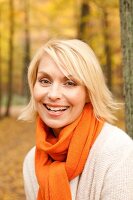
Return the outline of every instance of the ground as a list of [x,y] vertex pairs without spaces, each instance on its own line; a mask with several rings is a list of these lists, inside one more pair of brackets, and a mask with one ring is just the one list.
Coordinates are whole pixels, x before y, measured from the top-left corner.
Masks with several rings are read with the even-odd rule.
[[21,122],[12,117],[13,118],[5,118],[0,121],[0,148],[1,146],[0,155],[0,200],[25,200],[25,199],[22,174],[22,166],[24,158],[29,149],[34,145],[35,139],[35,127],[33,123]]

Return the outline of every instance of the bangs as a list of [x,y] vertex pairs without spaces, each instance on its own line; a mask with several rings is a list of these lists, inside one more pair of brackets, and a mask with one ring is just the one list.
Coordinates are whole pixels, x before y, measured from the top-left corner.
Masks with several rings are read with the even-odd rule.
[[51,58],[59,68],[64,75],[65,75],[69,80],[71,76],[75,78],[80,84],[85,85],[83,79],[84,81],[84,79],[81,72],[82,67],[79,65],[83,65],[83,63],[81,63],[81,59],[80,59],[78,54],[75,50],[71,49],[65,47],[65,51],[63,48],[54,49],[56,48],[49,47],[48,48],[44,48],[44,50]]

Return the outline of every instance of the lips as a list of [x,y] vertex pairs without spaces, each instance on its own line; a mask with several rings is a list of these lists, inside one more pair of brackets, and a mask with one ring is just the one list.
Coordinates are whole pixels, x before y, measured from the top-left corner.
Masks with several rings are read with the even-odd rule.
[[68,106],[53,106],[45,104],[43,105],[45,106],[47,110],[54,112],[64,111],[68,109],[70,107]]

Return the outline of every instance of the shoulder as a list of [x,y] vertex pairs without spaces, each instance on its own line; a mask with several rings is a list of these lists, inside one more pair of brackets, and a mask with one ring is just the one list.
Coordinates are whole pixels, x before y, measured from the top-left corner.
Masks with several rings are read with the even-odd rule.
[[37,196],[38,186],[38,185],[35,173],[35,166],[34,168],[35,162],[35,147],[33,147],[27,154],[24,160],[23,167],[23,171],[24,185],[26,197],[27,200],[35,200]]
[[98,177],[103,175],[102,179],[103,181],[105,177],[109,177],[112,176],[116,181],[116,178],[125,180],[126,183],[128,179],[129,181],[130,179],[129,184],[130,182],[133,188],[133,178],[133,140],[122,130],[115,126],[105,123],[105,124],[100,134],[94,144],[88,157],[86,165],[88,166],[91,164],[95,170]]
[[[109,170],[118,168],[118,170],[124,168],[128,170],[131,170],[133,175],[133,158],[132,160],[133,154],[133,140],[122,130],[117,127],[107,123],[105,123],[101,132],[97,138],[89,154],[86,164],[87,170],[91,164],[92,166],[92,168],[99,169],[95,171],[97,171],[101,170],[104,174],[105,173]],[[132,171],[131,169],[132,167]]]
[[88,184],[88,189],[86,192],[89,197],[91,192],[92,198],[89,199],[95,199],[95,196],[101,196],[101,199],[133,199],[133,192],[132,194],[133,183],[133,140],[122,130],[112,125],[105,123],[101,132],[97,138],[93,146],[92,147],[86,162],[80,181],[81,181],[82,190]]
[[27,154],[25,157],[23,165],[23,174],[25,179],[31,177],[29,176],[33,176],[34,173],[35,175],[35,167],[34,169],[35,161],[35,147],[33,147]]
[[[133,140],[122,130],[118,128],[107,123],[103,128],[102,132],[101,133],[101,141],[99,136],[99,143],[102,142],[102,147],[100,151],[100,153],[97,159],[97,169],[100,169],[101,175],[103,175],[102,179],[101,177],[100,177],[103,182],[102,196],[104,197],[103,200],[110,192],[110,199],[133,199],[133,192],[132,194],[133,183]],[[97,173],[97,177],[99,176]]]
[[34,168],[35,156],[35,147],[33,147],[27,154],[25,157],[23,165],[23,174],[25,175],[29,173],[30,171],[30,173],[33,172],[34,172]]
[[[122,148],[125,149],[132,149],[133,151],[133,140],[129,137],[127,133],[126,133],[121,129],[115,126],[108,123],[104,123],[106,124],[104,125],[101,132],[94,145],[94,149],[96,145],[97,149],[98,148],[102,149],[102,151],[109,152],[115,151]],[[102,147],[101,145],[102,143]]]
[[24,166],[32,166],[33,163],[34,165],[35,151],[35,146],[32,148],[31,148],[25,157],[24,162]]

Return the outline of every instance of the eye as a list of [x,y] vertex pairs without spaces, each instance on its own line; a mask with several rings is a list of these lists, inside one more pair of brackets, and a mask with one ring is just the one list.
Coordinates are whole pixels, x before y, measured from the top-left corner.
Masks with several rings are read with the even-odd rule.
[[40,82],[42,86],[47,86],[52,83],[51,82],[49,79],[45,78],[41,79],[38,81]]
[[76,86],[77,84],[77,83],[71,80],[67,80],[69,81],[66,81],[65,85],[68,86]]

